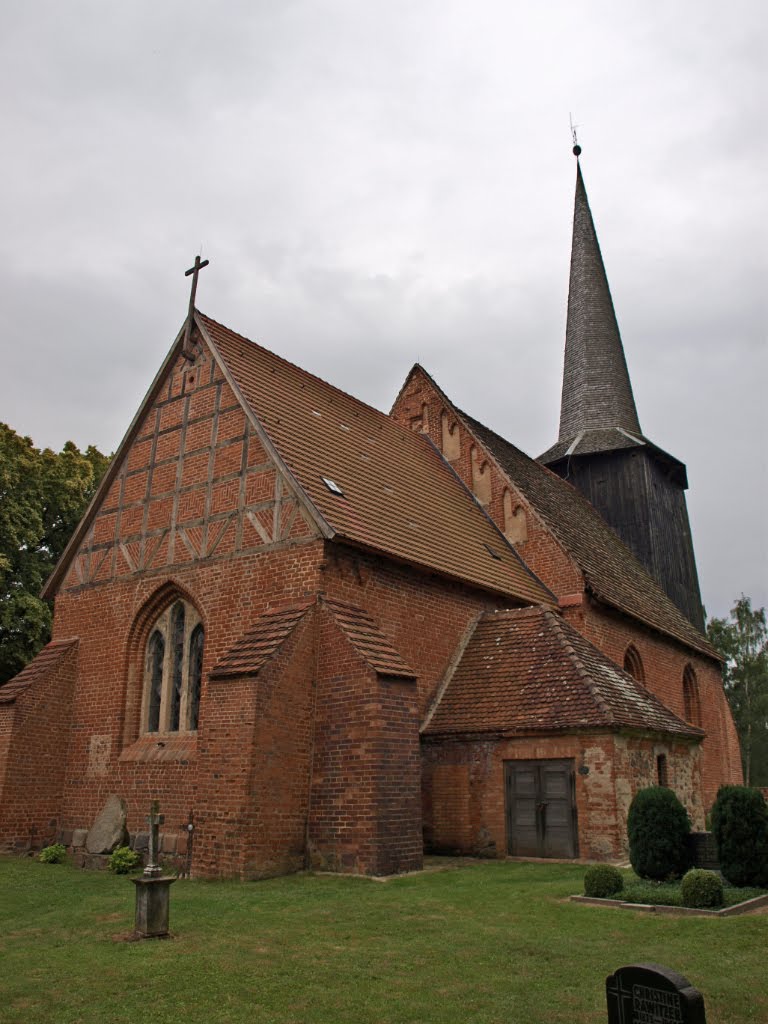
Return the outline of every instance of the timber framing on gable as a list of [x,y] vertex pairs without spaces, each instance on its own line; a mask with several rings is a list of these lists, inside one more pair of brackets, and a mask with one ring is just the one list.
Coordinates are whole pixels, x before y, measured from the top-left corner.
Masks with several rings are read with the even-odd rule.
[[244,401],[219,352],[196,317],[193,335],[195,360],[191,367],[181,354],[184,332],[180,331],[127,432],[81,522],[41,594],[50,599],[62,587],[69,589],[98,584],[123,576],[168,569],[193,562],[268,549],[333,534],[283,462],[251,408]]

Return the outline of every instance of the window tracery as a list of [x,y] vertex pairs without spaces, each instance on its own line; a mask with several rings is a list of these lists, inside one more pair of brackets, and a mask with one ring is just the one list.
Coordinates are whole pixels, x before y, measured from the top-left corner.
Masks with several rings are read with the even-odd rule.
[[198,614],[192,605],[185,601],[178,599],[164,610],[151,627],[146,646],[142,716],[142,733],[193,731],[198,727],[204,644],[204,630]]

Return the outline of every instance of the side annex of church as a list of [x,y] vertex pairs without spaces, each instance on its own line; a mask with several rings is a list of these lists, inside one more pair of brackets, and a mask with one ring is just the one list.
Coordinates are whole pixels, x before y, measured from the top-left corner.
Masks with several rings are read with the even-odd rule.
[[[699,828],[721,784],[742,781],[738,740],[723,691],[720,660],[705,638],[684,497],[685,467],[641,435],[607,282],[579,168],[560,440],[537,462],[458,408],[419,364],[408,376],[390,414],[384,415],[193,309],[158,373],[90,507],[44,591],[55,603],[53,639],[21,673],[0,688],[0,848],[21,851],[72,838],[89,828],[111,794],[126,802],[130,835],[141,835],[151,801],[161,802],[165,855],[184,856],[191,813],[194,825],[193,875],[256,878],[308,868],[375,874],[418,870],[425,852],[614,859],[626,856],[626,812],[636,789],[657,783],[674,788]],[[627,487],[655,473],[663,484],[637,496],[627,516]],[[653,506],[659,492],[674,516]]]

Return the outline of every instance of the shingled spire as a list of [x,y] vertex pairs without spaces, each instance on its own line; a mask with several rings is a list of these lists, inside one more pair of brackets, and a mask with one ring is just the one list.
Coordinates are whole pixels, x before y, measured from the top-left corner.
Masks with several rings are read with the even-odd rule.
[[[652,443],[641,432],[614,307],[579,163],[577,169],[559,440],[538,460],[570,482],[586,497],[693,624],[703,631],[704,621],[685,497],[687,478],[685,465]],[[582,149],[576,144],[573,149],[577,159]]]
[[616,317],[607,278],[577,154],[577,169],[573,229],[559,441],[569,440],[581,432],[619,427],[639,434],[640,427]]

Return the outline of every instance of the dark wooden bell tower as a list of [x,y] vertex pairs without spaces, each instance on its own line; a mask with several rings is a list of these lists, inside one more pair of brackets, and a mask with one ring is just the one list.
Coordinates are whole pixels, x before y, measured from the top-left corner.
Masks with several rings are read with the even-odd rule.
[[559,441],[538,459],[584,494],[686,617],[703,631],[704,620],[685,496],[687,477],[685,465],[652,443],[641,431],[615,312],[578,158],[581,150],[576,144],[577,170]]

